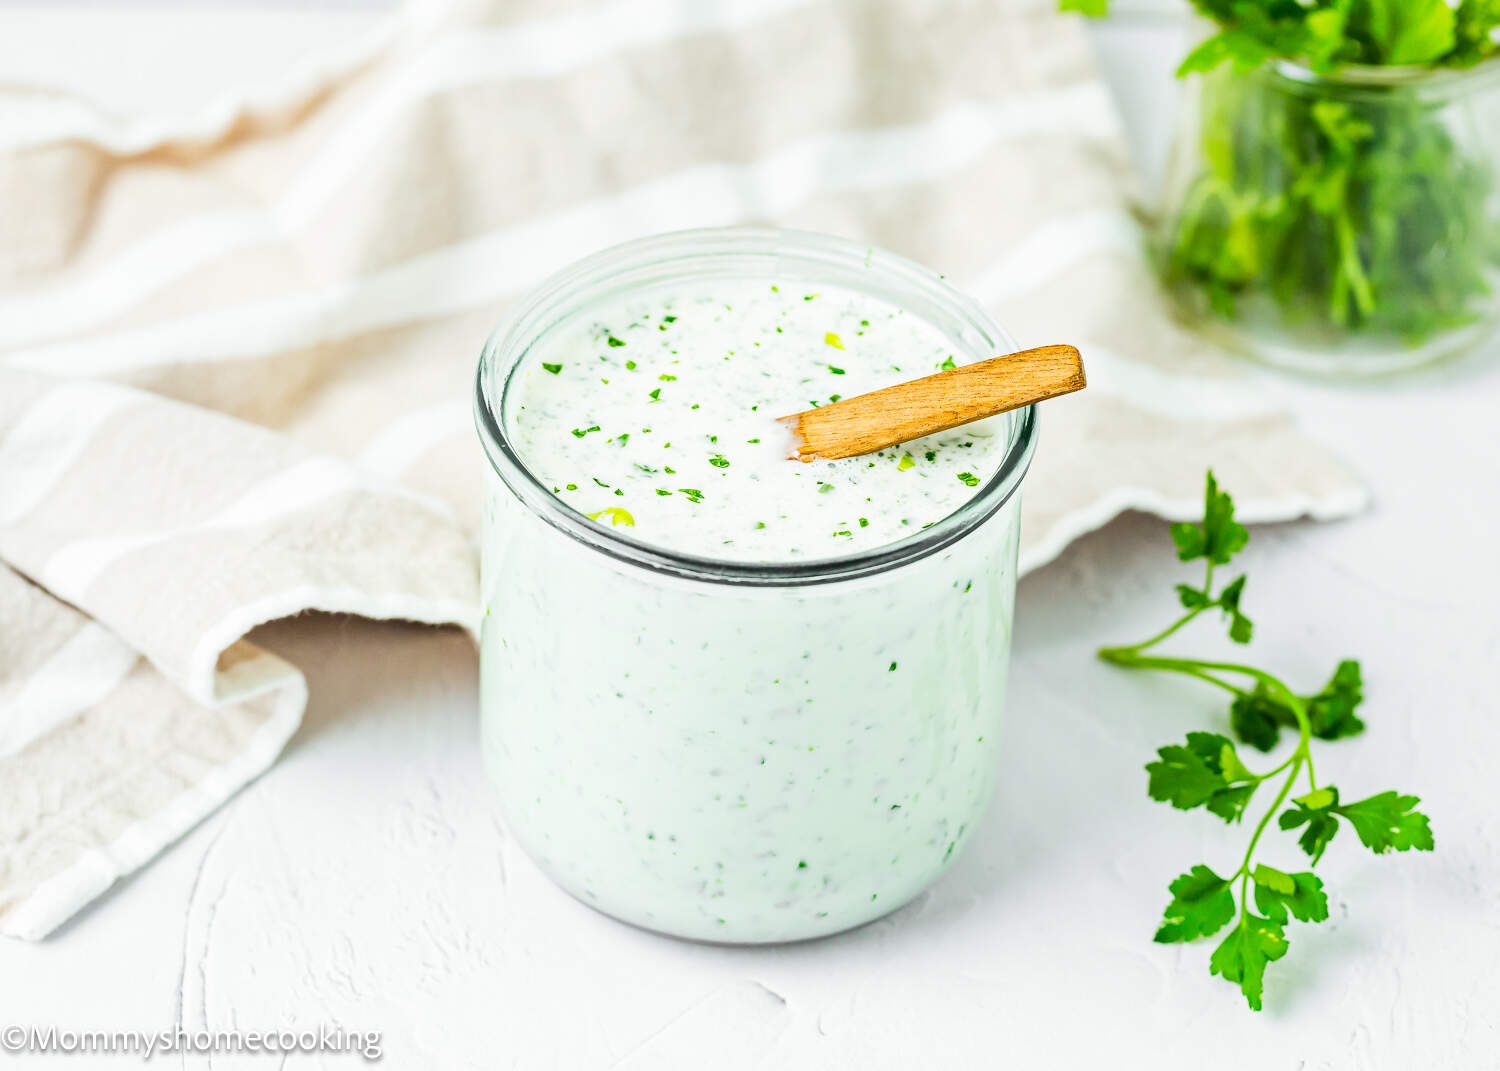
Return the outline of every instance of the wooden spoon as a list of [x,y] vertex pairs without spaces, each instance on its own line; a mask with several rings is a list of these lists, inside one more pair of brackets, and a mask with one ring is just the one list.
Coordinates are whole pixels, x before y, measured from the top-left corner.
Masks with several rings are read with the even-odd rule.
[[808,462],[820,459],[830,460],[870,453],[1014,409],[1083,389],[1087,384],[1079,350],[1069,345],[1050,345],[996,357],[846,399],[779,419],[793,431],[793,448],[788,458]]

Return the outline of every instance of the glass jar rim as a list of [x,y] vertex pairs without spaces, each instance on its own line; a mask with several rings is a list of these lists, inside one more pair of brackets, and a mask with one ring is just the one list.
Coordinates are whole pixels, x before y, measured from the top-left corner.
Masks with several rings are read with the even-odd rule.
[[855,579],[902,566],[942,550],[982,525],[1017,492],[1035,451],[1037,422],[1033,406],[1003,414],[1008,445],[998,468],[973,497],[945,517],[903,539],[851,554],[802,561],[748,562],[701,556],[656,545],[591,521],[561,501],[525,465],[505,434],[503,412],[511,374],[534,341],[574,312],[559,312],[573,297],[607,286],[634,270],[678,266],[679,276],[703,268],[711,258],[748,258],[776,264],[787,258],[845,273],[857,270],[874,273],[883,283],[922,295],[975,331],[997,353],[1015,351],[1016,341],[972,300],[929,269],[907,259],[861,243],[824,234],[762,226],[737,226],[676,231],[637,239],[605,249],[556,272],[518,302],[485,341],[476,375],[474,410],[478,434],[494,473],[531,514],[588,548],[646,570],[693,580],[753,586],[802,586]]
[[1500,55],[1468,67],[1438,67],[1418,65],[1392,65],[1346,64],[1327,72],[1317,72],[1303,60],[1275,59],[1269,61],[1267,68],[1283,79],[1311,89],[1322,88],[1345,90],[1375,90],[1403,88],[1437,91],[1465,90],[1500,80]]

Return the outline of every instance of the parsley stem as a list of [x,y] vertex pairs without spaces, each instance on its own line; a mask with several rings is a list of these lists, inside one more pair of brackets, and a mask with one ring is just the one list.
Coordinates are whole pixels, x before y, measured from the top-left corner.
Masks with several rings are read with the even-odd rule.
[[1134,647],[1101,648],[1097,655],[1107,662],[1129,668],[1157,669],[1188,674],[1196,677],[1201,676],[1201,671],[1214,671],[1248,676],[1264,684],[1266,688],[1284,700],[1298,718],[1299,725],[1304,727],[1304,736],[1310,735],[1305,708],[1300,700],[1280,680],[1265,672],[1243,664],[1139,654],[1141,644]]
[[1197,679],[1213,684],[1237,696],[1242,696],[1246,694],[1244,690],[1205,671],[1196,671],[1189,674]]
[[1207,606],[1193,609],[1153,637],[1134,645],[1123,647],[1102,649],[1099,654],[1107,660],[1114,661],[1106,656],[1105,651],[1114,651],[1136,653],[1156,645],[1168,638],[1197,617]]
[[[1211,561],[1203,572],[1203,590],[1206,600],[1204,605],[1195,607],[1168,625],[1152,637],[1132,646],[1119,646],[1112,651],[1143,651],[1150,646],[1154,646],[1173,634],[1213,604],[1210,596],[1214,590],[1214,562]],[[1234,687],[1221,681],[1213,681],[1223,687]],[[1105,651],[1100,651],[1101,658]]]
[[[1279,679],[1263,671],[1241,664],[1198,660],[1142,654],[1138,645],[1133,647],[1100,648],[1097,655],[1105,661],[1127,668],[1155,669],[1179,673],[1216,684],[1223,688],[1241,694],[1241,690],[1213,675],[1210,671],[1239,674],[1253,678],[1291,709],[1297,721],[1299,733],[1299,743],[1291,758],[1267,774],[1258,776],[1257,780],[1267,779],[1289,766],[1295,766],[1294,774],[1306,763],[1312,788],[1316,789],[1310,750],[1311,730],[1310,721],[1304,702]],[[1277,806],[1283,801],[1278,797]]]
[[1266,812],[1258,824],[1247,847],[1239,872],[1249,877],[1250,863],[1259,840],[1271,819],[1279,810],[1299,776],[1305,755],[1300,749],[1291,761],[1291,770],[1272,805]]

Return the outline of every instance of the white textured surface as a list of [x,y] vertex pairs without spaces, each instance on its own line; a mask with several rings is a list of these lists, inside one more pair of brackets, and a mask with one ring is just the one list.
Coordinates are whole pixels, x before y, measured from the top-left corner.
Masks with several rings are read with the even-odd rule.
[[[1466,1069],[1500,1066],[1500,731],[1489,686],[1500,651],[1500,557],[1494,550],[1500,480],[1500,350],[1481,358],[1388,385],[1339,390],[1266,379],[1315,435],[1339,447],[1373,488],[1375,507],[1357,521],[1256,529],[1247,558],[1255,657],[1311,688],[1346,654],[1365,660],[1367,735],[1323,748],[1319,773],[1351,791],[1397,788],[1423,796],[1439,842],[1435,855],[1375,858],[1342,837],[1318,867],[1331,893],[1332,920],[1292,931],[1293,950],[1270,974],[1266,1014],[1252,1017],[1231,987],[1207,974],[1208,947],[1156,947],[1149,939],[1171,877],[1195,862],[1233,862],[1247,832],[1149,802],[1140,768],[1155,747],[1222,718],[1217,697],[1184,683],[1124,675],[1091,659],[1094,646],[1144,636],[1172,612],[1171,585],[1181,578],[1161,522],[1132,515],[1085,539],[1020,586],[1006,762],[990,816],[950,875],[909,909],[850,935],[763,951],[714,948],[655,938],[603,919],[554,890],[506,840],[478,767],[473,646],[458,632],[314,618],[280,625],[256,637],[306,668],[312,695],[306,723],[276,767],[173,849],[44,943],[0,945],[0,1021],[86,1028],[313,1028],[330,1022],[386,1034],[387,1066],[406,1068],[733,1068],[1200,1067]],[[1141,22],[1100,33],[1106,65],[1125,104],[1148,175],[1165,130],[1163,102],[1179,27]],[[35,16],[0,18],[0,61]],[[125,1066],[133,1057],[58,1059],[68,1068]],[[215,1058],[213,1067],[273,1067],[272,1058]],[[1295,862],[1295,848],[1273,832],[1271,861]],[[77,27],[72,69],[86,68],[86,26]],[[1208,631],[1183,638],[1184,650],[1216,650]]]

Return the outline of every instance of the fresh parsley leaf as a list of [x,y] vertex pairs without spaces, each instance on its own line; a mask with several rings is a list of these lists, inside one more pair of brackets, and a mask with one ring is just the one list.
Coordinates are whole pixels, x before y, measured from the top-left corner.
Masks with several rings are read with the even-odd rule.
[[1215,933],[1228,923],[1235,913],[1235,903],[1230,881],[1221,878],[1208,867],[1200,864],[1170,883],[1169,890],[1174,896],[1164,913],[1164,919],[1153,939],[1159,943],[1187,941]]
[[1420,798],[1387,791],[1354,803],[1335,806],[1333,811],[1349,822],[1362,843],[1374,852],[1382,854],[1391,850],[1404,851],[1411,849],[1432,851],[1435,845],[1427,815],[1414,810]]
[[1232,741],[1219,734],[1194,732],[1187,734],[1186,745],[1171,745],[1158,749],[1159,760],[1145,766],[1149,775],[1148,794],[1154,799],[1181,809],[1190,809],[1202,806],[1228,823],[1238,820],[1256,787],[1255,783],[1242,783],[1249,775],[1239,760]]
[[1267,965],[1283,957],[1288,949],[1288,943],[1281,924],[1246,912],[1210,957],[1210,972],[1238,984],[1251,1009],[1258,1011],[1262,1009],[1263,979]]
[[1338,830],[1337,821],[1330,809],[1338,801],[1337,789],[1326,787],[1294,800],[1294,806],[1281,814],[1278,819],[1279,827],[1284,831],[1294,829],[1306,824],[1307,828],[1299,838],[1299,845],[1309,857],[1315,866]]
[[1252,632],[1252,622],[1240,611],[1240,600],[1246,580],[1246,576],[1242,575],[1223,589],[1216,603],[1230,618],[1229,636],[1235,643],[1246,644],[1250,643]]
[[1298,842],[1315,864],[1337,831],[1336,816],[1349,822],[1364,845],[1380,855],[1391,850],[1433,850],[1435,845],[1428,816],[1414,810],[1419,798],[1389,791],[1349,804],[1340,804],[1337,788],[1326,787],[1294,801],[1295,806],[1282,814],[1278,821],[1283,830],[1309,825]]
[[1496,32],[1500,27],[1500,0],[1461,0],[1455,11],[1455,50],[1444,59],[1447,65],[1457,67],[1469,67],[1496,53]]
[[1183,522],[1171,526],[1171,535],[1177,546],[1179,560],[1186,561],[1205,557],[1213,564],[1225,564],[1248,543],[1249,532],[1234,520],[1234,509],[1232,497],[1219,491],[1212,471],[1206,476],[1204,520],[1198,524]]
[[1332,740],[1359,734],[1364,730],[1364,722],[1353,713],[1363,700],[1360,662],[1353,660],[1344,660],[1339,663],[1332,678],[1322,691],[1306,699],[1307,710],[1313,734],[1321,739]]
[[1177,584],[1176,589],[1181,605],[1187,609],[1194,610],[1206,608],[1210,603],[1207,593],[1203,590],[1186,584]]
[[1230,712],[1230,726],[1241,741],[1263,752],[1271,751],[1278,739],[1280,726],[1296,727],[1296,716],[1286,704],[1275,698],[1262,686],[1257,684],[1253,691],[1239,694],[1232,702]]
[[1237,72],[1242,74],[1255,70],[1274,55],[1272,49],[1252,33],[1237,29],[1227,28],[1203,41],[1186,56],[1177,69],[1177,77],[1184,77],[1190,74],[1207,72],[1227,63]]
[[1252,874],[1256,907],[1269,919],[1278,924],[1285,924],[1290,916],[1304,922],[1318,922],[1326,920],[1329,916],[1326,896],[1320,879],[1310,872],[1288,874],[1264,864],[1258,864]]
[[1455,32],[1456,18],[1454,10],[1443,0],[1366,0],[1365,7],[1368,12],[1367,26],[1371,41],[1379,56],[1379,62],[1391,65],[1427,65],[1435,62],[1453,50],[1456,42]]

